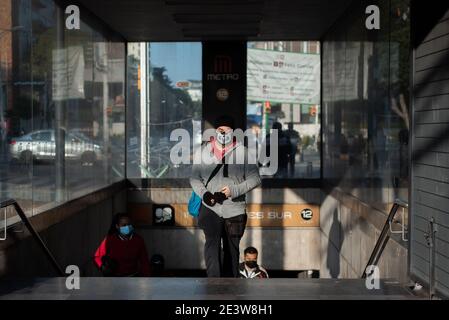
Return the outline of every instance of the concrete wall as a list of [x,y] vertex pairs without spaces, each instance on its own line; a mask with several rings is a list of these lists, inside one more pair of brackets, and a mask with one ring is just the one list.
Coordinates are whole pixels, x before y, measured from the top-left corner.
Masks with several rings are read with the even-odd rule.
[[[240,244],[241,261],[243,258],[243,250],[249,246],[255,246],[259,251],[259,263],[269,270],[320,270],[320,234],[318,228],[287,228],[283,229],[271,228],[253,228],[247,228]],[[138,232],[144,237],[150,256],[154,254],[160,254],[164,256],[166,269],[187,269],[196,270],[205,268],[203,253],[205,240],[203,231],[198,228],[152,228],[150,229],[139,229]]]
[[[73,202],[43,213],[31,218],[31,222],[64,270],[67,265],[78,265],[82,276],[98,276],[99,274],[92,262],[93,254],[108,230],[114,213],[126,211],[126,189],[97,192]],[[0,277],[8,276],[35,277],[56,276],[54,270],[35,241],[26,230],[22,233],[14,233],[10,228],[7,240],[0,242]]]
[[[385,213],[369,206],[354,197],[335,188],[323,193],[323,200],[321,208],[320,222],[321,228],[321,260],[320,277],[325,278],[360,278],[366,265],[387,217]],[[394,237],[389,240],[378,264],[381,278],[396,279],[404,283],[408,282],[407,252],[407,244]]]
[[[105,235],[110,225],[112,215],[117,212],[126,210],[127,201],[144,202],[154,201],[155,203],[185,201],[191,192],[168,191],[162,192],[157,189],[135,191],[117,190],[108,195],[90,195],[91,200],[81,199],[30,218],[33,224],[57,260],[63,268],[71,264],[79,266],[83,276],[98,276],[99,274],[92,262],[93,253]],[[241,242],[241,250],[250,245],[258,248],[260,253],[260,263],[270,270],[318,270],[320,266],[320,231],[318,227],[248,227]],[[202,230],[196,227],[139,227],[136,231],[144,237],[149,254],[163,254],[167,269],[190,269],[194,270],[205,269],[203,254],[204,236]],[[15,233],[9,230],[7,242],[0,242],[0,276],[53,276],[55,273],[38,246],[28,233]],[[309,201],[317,203],[320,198],[318,189],[261,190],[257,189],[249,197],[254,203],[265,201],[270,203],[275,202],[301,203]]]
[[[241,242],[241,250],[250,245],[257,247],[260,252],[260,263],[270,270],[320,270],[321,278],[356,278],[360,277],[386,217],[384,213],[365,205],[350,195],[335,190],[321,193],[322,202],[320,214],[321,228],[289,227],[282,228],[248,227]],[[142,191],[131,191],[129,197],[123,189],[107,196],[99,197],[93,202],[78,201],[79,210],[63,210],[59,209],[33,217],[32,222],[40,233],[57,260],[64,267],[70,264],[79,266],[83,276],[98,276],[99,274],[92,263],[92,255],[107,232],[113,213],[126,210],[127,197],[136,200],[136,192],[141,200],[149,198],[141,196]],[[145,239],[149,255],[161,254],[165,257],[166,269],[189,269],[196,270],[205,268],[203,255],[204,237],[203,231],[195,227],[143,227],[136,229]],[[14,233],[10,231],[6,242],[0,242],[0,276],[53,276],[54,272],[33,239],[26,234]],[[407,273],[407,249],[398,241],[391,239],[379,263],[382,278],[395,278],[405,282]],[[305,201],[290,189],[286,197],[285,201]],[[302,190],[302,196],[309,194],[316,196],[320,191]],[[264,199],[259,190],[255,190],[252,199]],[[162,194],[156,190],[151,198]],[[66,212],[67,216],[61,216],[60,211]]]
[[[276,270],[318,270],[320,266],[320,227],[247,227],[240,245],[241,252],[248,246],[254,246],[259,250],[260,261],[267,269]],[[181,227],[156,227],[152,226],[140,227],[137,231],[144,237],[150,254],[162,254],[165,259],[166,269],[205,269],[203,253],[205,239],[203,231],[196,227],[196,222],[193,226]],[[299,204],[304,203],[320,204],[320,189],[263,189],[259,188],[252,191],[248,196],[247,202],[255,204],[264,203],[274,204],[279,203]],[[128,194],[128,200],[130,204],[171,204],[186,203],[191,193],[191,189],[173,188],[153,188],[151,189],[142,189],[130,190]],[[147,214],[152,214],[150,209]]]
[[[365,266],[386,219],[386,213],[370,206],[351,195],[336,189],[331,189],[326,192],[315,189],[259,189],[253,191],[248,197],[250,203],[268,203],[279,202],[292,203],[311,202],[321,204],[320,215],[320,228],[289,227],[273,228],[248,227],[241,242],[241,252],[247,246],[252,245],[260,250],[260,262],[269,270],[320,270],[321,278],[359,278]],[[154,254],[163,254],[167,269],[205,269],[203,254],[204,235],[201,229],[194,227],[149,227],[140,227],[138,231],[145,239],[150,256]],[[393,237],[388,244],[379,263],[382,278],[395,278],[403,282],[407,282],[407,253],[406,244]],[[190,195],[190,190],[172,189],[174,190],[150,189],[128,191],[128,200],[132,203],[184,203]]]

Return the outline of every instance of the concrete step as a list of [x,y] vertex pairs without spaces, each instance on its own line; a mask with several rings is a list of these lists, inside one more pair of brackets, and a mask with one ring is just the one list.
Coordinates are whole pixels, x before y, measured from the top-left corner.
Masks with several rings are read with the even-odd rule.
[[52,300],[79,299],[96,300],[100,299],[125,300],[162,300],[233,300],[237,299],[284,300],[365,300],[397,300],[420,299],[409,290],[396,281],[382,280],[379,289],[368,290],[365,285],[365,281],[358,279],[297,279],[289,278],[263,279],[201,278],[80,278],[80,290],[67,290],[65,278],[42,278],[22,279],[6,279],[0,280],[0,300],[21,299],[37,299]]

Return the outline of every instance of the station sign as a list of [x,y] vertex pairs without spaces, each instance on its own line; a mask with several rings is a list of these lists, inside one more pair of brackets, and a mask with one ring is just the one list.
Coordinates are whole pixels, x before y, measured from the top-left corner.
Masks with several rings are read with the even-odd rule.
[[[298,227],[319,227],[320,214],[319,205],[315,204],[247,204],[247,211],[248,218],[247,223],[247,227],[275,227],[279,228]],[[128,212],[132,213],[131,218],[135,224],[144,226],[151,225],[160,225],[160,222],[155,220],[157,216],[157,210],[165,205],[160,204],[156,205],[148,204],[129,204]],[[186,227],[197,227],[197,220],[188,213],[187,204],[171,204],[166,206],[170,208],[170,214],[174,214],[174,223],[170,222],[167,226]]]

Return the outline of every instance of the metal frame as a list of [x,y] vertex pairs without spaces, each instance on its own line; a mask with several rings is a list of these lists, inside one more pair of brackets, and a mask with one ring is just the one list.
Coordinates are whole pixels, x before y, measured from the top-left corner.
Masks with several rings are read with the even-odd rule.
[[[164,188],[191,188],[188,178],[163,178],[159,179],[149,178],[127,178],[128,187],[132,189]],[[278,189],[297,188],[306,188],[310,189],[321,188],[323,187],[323,178],[311,179],[300,179],[296,178],[288,179],[268,178],[266,179],[262,179],[262,188]]]
[[323,130],[324,126],[323,125],[324,115],[323,94],[323,69],[324,71],[323,64],[323,52],[324,42],[321,38],[318,42],[320,47],[319,51],[320,55],[320,151],[319,149],[320,155],[320,175],[319,179],[322,181],[324,178],[324,162],[323,158],[324,154],[323,145],[324,145],[323,140],[324,134]]
[[[414,95],[415,61],[416,50],[415,49],[415,39],[413,38],[415,34],[414,10],[413,1],[410,1],[410,48],[411,50],[409,60],[410,58],[410,67],[409,72],[410,72],[409,95],[410,106],[409,111],[409,135],[408,148],[409,146],[408,155],[409,166],[408,170],[409,182],[408,196],[409,200],[408,221],[408,229],[410,233],[409,237],[411,240],[414,235],[412,228],[412,219],[414,219],[413,213],[414,203],[414,193],[413,188],[414,184],[413,173],[413,165],[414,135],[415,131],[414,124],[414,117],[415,103]],[[411,265],[411,253],[412,240],[408,242],[407,259],[407,273],[410,279],[417,280],[412,276]]]
[[[324,168],[323,153],[323,100],[323,44],[322,38],[318,40],[304,40],[307,41],[318,41],[320,48],[320,115],[319,119],[320,123],[320,171],[319,178],[284,178],[262,179],[262,187],[267,188],[279,189],[290,188],[321,188],[322,186]],[[131,188],[143,189],[152,187],[159,188],[191,188],[189,181],[189,178],[155,178],[133,177],[128,177],[127,172],[125,177],[130,183]],[[253,41],[295,41],[295,40],[274,39],[272,40],[250,40],[246,39],[238,41],[244,41],[245,43]],[[168,42],[191,42],[191,40],[173,41],[166,41]],[[125,150],[127,156],[128,138],[127,136]],[[204,129],[204,118],[201,124],[203,131]],[[196,42],[200,42],[203,46],[205,41],[193,41]],[[246,116],[243,121],[246,128]],[[128,164],[128,158],[126,158],[126,168]],[[159,41],[147,41],[147,43],[152,42],[161,42]],[[202,106],[202,113],[204,110],[204,103]],[[204,89],[202,95],[204,102]],[[246,90],[244,94],[246,99]],[[245,111],[247,107],[245,103]],[[296,41],[303,41],[297,39]],[[126,119],[127,124],[128,119]]]
[[[3,241],[7,239],[7,214],[6,209],[5,207],[4,216],[4,236],[0,237],[0,241]],[[1,207],[2,209],[4,208],[2,207]]]
[[123,91],[125,103],[124,114],[125,121],[124,119],[125,126],[124,139],[124,164],[123,179],[126,179],[128,171],[128,111],[127,113],[128,105],[128,42],[124,41],[124,63],[125,66],[124,71],[124,86]]
[[391,234],[401,234],[402,241],[407,242],[408,242],[408,238],[406,238],[406,234],[408,229],[404,223],[405,219],[405,207],[402,207],[401,220],[402,222],[400,223],[401,227],[401,230],[393,230],[392,224],[393,225],[392,221],[389,222],[389,230]]

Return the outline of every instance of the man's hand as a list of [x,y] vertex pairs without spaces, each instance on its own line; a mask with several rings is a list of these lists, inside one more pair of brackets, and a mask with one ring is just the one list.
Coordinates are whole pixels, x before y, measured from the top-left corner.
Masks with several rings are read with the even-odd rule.
[[214,196],[211,192],[206,192],[203,197],[204,202],[208,205],[210,206],[214,206],[215,205],[215,201]]
[[229,187],[227,186],[223,187],[220,191],[221,192],[227,197],[225,198],[230,198],[231,196],[231,192]]
[[216,203],[223,204],[223,203],[226,199],[227,198],[224,193],[220,192],[215,192],[214,194],[214,198],[216,202]]

